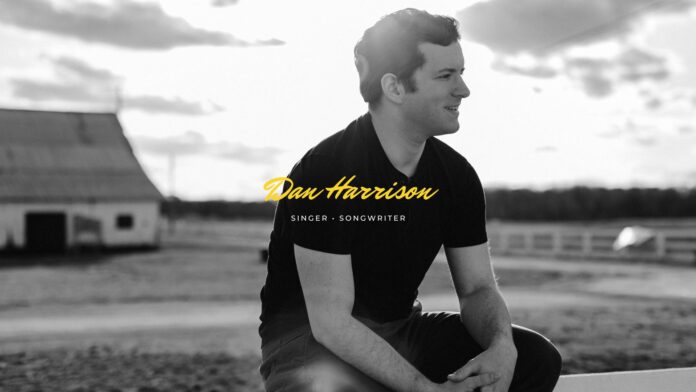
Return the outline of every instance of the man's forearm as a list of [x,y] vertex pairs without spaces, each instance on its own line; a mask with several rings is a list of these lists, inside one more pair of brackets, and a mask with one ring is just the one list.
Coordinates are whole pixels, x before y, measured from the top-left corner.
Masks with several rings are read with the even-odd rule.
[[485,349],[491,347],[494,343],[501,342],[507,342],[512,343],[512,336],[510,316],[506,305],[499,291],[493,287],[483,287],[472,292],[463,299],[460,304],[460,316],[463,323],[474,339]]
[[318,341],[340,358],[358,369],[370,377],[380,382],[393,390],[401,392],[425,392],[434,390],[436,385],[429,380],[396,351],[392,346],[366,326],[351,316],[347,316],[340,323],[340,327],[326,329],[326,333],[322,336],[317,337]]

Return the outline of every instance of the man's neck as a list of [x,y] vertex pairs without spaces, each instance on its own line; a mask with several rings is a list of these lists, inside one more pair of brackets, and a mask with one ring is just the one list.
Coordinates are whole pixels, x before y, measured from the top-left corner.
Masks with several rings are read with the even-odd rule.
[[389,160],[396,169],[408,177],[412,177],[416,170],[419,161],[424,149],[427,137],[415,131],[412,126],[404,122],[402,118],[395,113],[378,110],[370,110],[373,125],[380,143]]

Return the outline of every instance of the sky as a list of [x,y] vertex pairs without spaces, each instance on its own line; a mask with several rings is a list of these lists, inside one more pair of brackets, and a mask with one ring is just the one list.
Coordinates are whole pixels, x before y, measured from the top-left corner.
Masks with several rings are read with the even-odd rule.
[[84,0],[0,0],[0,108],[93,112],[116,112],[143,168],[162,193],[186,199],[263,200],[263,182],[286,174],[305,151],[368,110],[359,93],[352,49],[364,31],[383,15],[409,6],[458,18],[466,67],[464,78],[472,92],[460,108],[460,131],[441,139],[464,155],[476,169],[485,187],[545,189],[578,185],[614,187],[696,187],[696,25],[696,0],[547,0],[431,1],[209,0]]

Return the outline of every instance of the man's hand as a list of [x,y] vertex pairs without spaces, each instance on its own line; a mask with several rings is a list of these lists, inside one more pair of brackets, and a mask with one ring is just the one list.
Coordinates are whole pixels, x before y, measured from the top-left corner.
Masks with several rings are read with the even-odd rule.
[[458,382],[449,381],[438,385],[437,392],[466,392],[483,391],[485,387],[489,386],[499,380],[499,376],[492,373],[486,373],[468,377],[464,381]]
[[[472,391],[479,386],[481,392],[508,392],[513,375],[517,358],[517,351],[512,341],[508,339],[499,341],[493,344],[486,350],[471,360],[463,367],[448,376],[448,380],[455,383],[464,384],[463,391]],[[468,389],[470,385],[477,385],[473,388]]]

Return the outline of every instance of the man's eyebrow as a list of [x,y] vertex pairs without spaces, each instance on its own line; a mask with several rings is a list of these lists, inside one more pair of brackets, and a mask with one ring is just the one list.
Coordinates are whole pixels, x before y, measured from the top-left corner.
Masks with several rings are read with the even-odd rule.
[[437,71],[438,75],[440,73],[456,73],[465,70],[465,67],[463,67],[459,70],[454,68],[444,68]]

